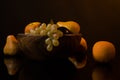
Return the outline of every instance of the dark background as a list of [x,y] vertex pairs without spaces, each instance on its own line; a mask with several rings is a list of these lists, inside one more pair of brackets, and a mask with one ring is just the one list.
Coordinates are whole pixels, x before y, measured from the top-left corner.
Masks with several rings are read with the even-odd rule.
[[[0,44],[1,50],[1,54],[0,52],[1,58],[1,64],[3,64],[3,55],[2,51],[7,35],[12,34],[14,35],[18,33],[22,33],[24,31],[24,27],[29,23],[34,21],[38,21],[47,23],[52,19],[55,21],[53,22],[62,21],[66,21],[71,20],[75,21],[79,23],[81,27],[81,32],[86,39],[88,44],[88,50],[90,54],[88,54],[90,57],[91,59],[91,49],[93,45],[96,41],[102,40],[106,40],[112,42],[114,45],[115,43],[116,51],[116,62],[115,60],[114,64],[120,64],[119,60],[120,56],[119,52],[120,36],[120,31],[119,33],[120,25],[120,1],[118,0],[5,0],[0,3],[1,5],[0,14],[1,12],[0,19],[1,19],[0,24],[0,40],[1,46]],[[4,66],[3,65],[1,69],[2,71],[4,70]],[[120,70],[117,66],[118,70],[119,72]],[[119,75],[116,72],[117,76]]]

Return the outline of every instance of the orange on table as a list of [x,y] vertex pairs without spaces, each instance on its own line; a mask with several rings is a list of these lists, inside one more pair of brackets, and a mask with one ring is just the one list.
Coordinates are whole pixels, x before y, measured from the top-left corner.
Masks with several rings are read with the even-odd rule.
[[35,28],[40,26],[41,23],[39,22],[33,22],[29,23],[29,24],[25,26],[25,28],[24,32],[26,33],[30,33],[31,28],[32,29],[36,29]]
[[17,53],[18,49],[18,42],[15,37],[14,35],[8,35],[6,41],[6,43],[3,50],[4,54],[11,55],[13,55]]
[[73,21],[68,21],[64,22],[60,21],[56,23],[58,24],[56,25],[59,25],[61,27],[65,27],[72,32],[77,34],[78,33],[80,32],[80,26],[77,22]]
[[92,52],[94,60],[98,61],[99,62],[108,62],[112,60],[115,56],[115,47],[111,42],[107,41],[99,41],[97,42],[93,45]]

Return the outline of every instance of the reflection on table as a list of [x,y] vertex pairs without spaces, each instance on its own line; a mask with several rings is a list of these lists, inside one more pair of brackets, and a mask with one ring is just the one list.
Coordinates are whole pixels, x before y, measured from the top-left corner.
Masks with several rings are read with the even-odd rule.
[[[116,72],[119,67],[116,62],[114,62],[111,64],[101,64],[90,61],[89,57],[88,59],[89,59],[85,67],[78,70],[79,69],[76,69],[72,62],[65,58],[61,59],[62,58],[43,60],[45,61],[38,61],[25,58],[18,58],[12,57],[6,58],[5,56],[4,61],[4,62],[8,71],[9,75],[13,77],[11,78],[16,77],[13,79],[9,79],[12,80],[120,80],[116,78],[119,78],[119,70]],[[119,62],[118,60],[117,62]]]
[[113,80],[112,76],[113,74],[112,70],[112,66],[109,64],[102,64],[104,65],[100,65],[94,68],[92,74],[91,73],[92,77],[92,80]]

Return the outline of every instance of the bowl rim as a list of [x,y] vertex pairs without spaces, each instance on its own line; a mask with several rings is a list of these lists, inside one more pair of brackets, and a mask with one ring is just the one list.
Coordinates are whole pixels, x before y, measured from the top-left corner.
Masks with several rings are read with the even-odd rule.
[[[34,36],[35,37],[36,36],[41,37],[41,35],[37,34],[32,34],[28,33],[26,34],[22,33],[18,33],[17,36],[32,36],[30,37]],[[78,34],[63,34],[63,36],[81,36],[82,38],[82,34],[80,33],[76,33]]]

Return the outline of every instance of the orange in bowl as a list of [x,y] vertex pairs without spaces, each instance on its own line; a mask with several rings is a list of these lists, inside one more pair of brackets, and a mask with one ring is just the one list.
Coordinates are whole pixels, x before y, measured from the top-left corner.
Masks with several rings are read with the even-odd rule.
[[107,41],[99,41],[97,42],[93,45],[92,52],[94,60],[100,62],[108,62],[112,60],[113,58],[114,60],[115,54],[115,47],[111,42]]
[[31,28],[32,29],[36,29],[35,28],[40,26],[40,22],[33,22],[29,23],[29,24],[25,26],[25,28],[24,32],[26,33],[30,33]]

